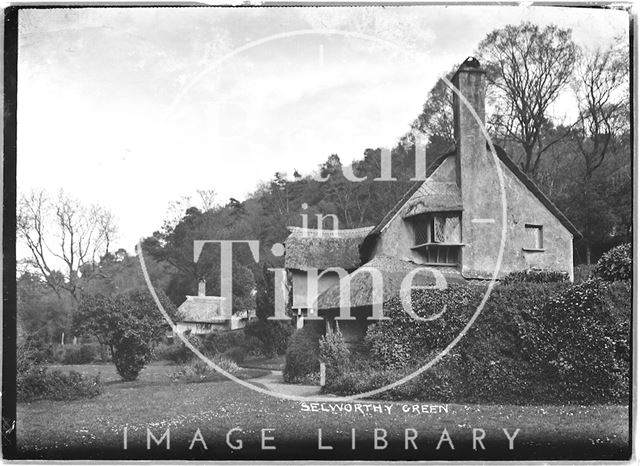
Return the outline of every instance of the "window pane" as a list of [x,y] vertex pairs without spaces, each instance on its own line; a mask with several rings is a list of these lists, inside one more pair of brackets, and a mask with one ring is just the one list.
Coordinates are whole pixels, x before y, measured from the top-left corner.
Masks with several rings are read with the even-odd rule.
[[449,243],[461,243],[461,237],[460,218],[458,214],[453,214],[446,217],[444,232],[444,242]]
[[434,233],[433,240],[434,243],[438,243],[445,242],[445,229],[446,221],[443,215],[435,215],[433,222]]
[[525,225],[526,239],[526,247],[538,249],[542,249],[543,247],[542,226],[530,225]]
[[430,241],[429,236],[429,225],[428,221],[426,217],[420,216],[413,222],[414,229],[415,245],[427,243]]

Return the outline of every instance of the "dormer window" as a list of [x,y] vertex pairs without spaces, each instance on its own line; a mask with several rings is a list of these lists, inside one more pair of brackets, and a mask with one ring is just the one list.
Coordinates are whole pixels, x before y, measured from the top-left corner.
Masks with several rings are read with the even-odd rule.
[[436,213],[424,214],[413,217],[412,221],[414,232],[414,244],[417,246],[428,244],[442,244],[459,245],[461,241],[460,213],[456,212]]
[[413,227],[414,237],[414,245],[412,249],[420,253],[423,257],[426,264],[439,265],[458,265],[460,249],[462,245],[461,240],[461,217],[460,212],[435,212],[431,213],[422,214],[411,217],[411,223]]

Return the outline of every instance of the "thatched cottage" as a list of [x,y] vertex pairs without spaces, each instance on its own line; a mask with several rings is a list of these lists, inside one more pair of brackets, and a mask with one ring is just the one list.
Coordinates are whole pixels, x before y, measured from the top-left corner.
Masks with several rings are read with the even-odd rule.
[[[469,58],[461,66],[452,79],[454,85],[473,108],[481,121],[482,127],[455,92],[453,101],[455,149],[437,159],[427,170],[425,180],[417,182],[385,216],[378,225],[354,230],[316,231],[293,228],[286,242],[285,266],[290,273],[294,308],[302,311],[308,320],[326,317],[339,319],[341,286],[348,280],[350,287],[350,314],[356,319],[341,322],[340,327],[348,340],[356,340],[363,335],[375,305],[397,295],[403,278],[418,267],[436,269],[449,283],[491,279],[496,268],[503,230],[503,203],[496,161],[482,131],[484,125],[486,77],[477,60]],[[495,146],[506,197],[506,225],[504,249],[498,277],[513,271],[536,268],[564,271],[573,279],[573,238],[581,235],[562,213],[518,167],[501,148]],[[383,277],[383,293],[373,292],[374,284],[368,269],[378,269]],[[434,276],[423,272],[415,276],[414,285],[434,283]],[[316,275],[320,277],[315,286],[313,282]]]
[[198,283],[198,296],[186,296],[186,300],[178,307],[179,319],[176,323],[176,332],[181,333],[187,333],[195,335],[212,333],[217,331],[226,330],[232,330],[245,327],[247,320],[251,317],[248,311],[233,314],[230,319],[226,318],[223,313],[223,305],[225,298],[218,296],[206,296],[206,282],[203,280]]

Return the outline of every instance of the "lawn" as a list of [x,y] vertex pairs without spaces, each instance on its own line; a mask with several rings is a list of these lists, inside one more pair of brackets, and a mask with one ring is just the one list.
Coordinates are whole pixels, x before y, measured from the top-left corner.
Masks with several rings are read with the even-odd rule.
[[[70,365],[49,365],[50,370],[70,371],[73,370],[88,375],[100,375],[101,380],[106,386],[115,385],[120,388],[125,388],[130,389],[150,385],[164,385],[171,382],[173,373],[179,371],[180,367],[172,364],[160,362],[157,362],[145,367],[141,372],[137,380],[132,382],[123,382],[117,373],[114,364]],[[246,379],[260,377],[269,373],[270,371],[266,369],[254,368],[241,368],[235,375],[241,379]],[[216,372],[206,376],[206,381],[217,382],[229,380],[224,376]]]
[[[101,373],[106,382],[105,393],[94,399],[69,402],[42,401],[18,405],[17,431],[19,455],[32,458],[62,458],[69,457],[99,459],[126,457],[134,458],[265,459],[341,458],[348,459],[479,459],[622,458],[628,455],[628,407],[622,406],[531,406],[448,405],[448,412],[429,413],[402,412],[417,403],[385,402],[384,413],[331,411],[329,405],[322,406],[328,411],[310,412],[300,402],[286,401],[256,393],[229,381],[197,383],[172,383],[166,375],[176,367],[155,365],[146,368],[137,382],[119,383],[112,366],[74,366],[85,373]],[[158,438],[170,428],[170,450],[163,445],[146,449],[147,428]],[[389,445],[385,450],[374,450],[373,430],[377,428],[387,429]],[[472,450],[472,428],[485,429],[484,450]],[[415,429],[418,434],[416,444],[419,450],[405,450],[405,429]],[[234,428],[243,429],[232,434],[232,440],[242,439],[244,444],[241,450],[233,450],[225,443],[227,431]],[[266,441],[278,447],[275,451],[261,449],[261,429],[275,429],[265,434],[276,439]],[[435,449],[445,427],[451,436],[455,451],[445,442],[440,450]],[[519,427],[513,450],[509,450],[503,427],[511,434]],[[198,441],[191,451],[189,446],[198,428],[208,448]],[[322,444],[334,446],[333,450],[318,450],[318,428],[322,429]],[[351,449],[351,427],[356,428],[356,450]],[[122,449],[125,426],[127,430],[127,450]]]

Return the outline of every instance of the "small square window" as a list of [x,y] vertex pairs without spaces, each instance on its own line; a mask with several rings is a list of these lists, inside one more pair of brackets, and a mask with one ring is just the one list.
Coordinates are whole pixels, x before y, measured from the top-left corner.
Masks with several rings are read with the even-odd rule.
[[540,225],[535,225],[525,224],[526,242],[526,248],[535,249],[543,249],[543,227]]

